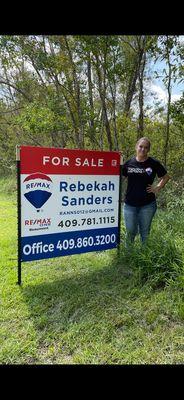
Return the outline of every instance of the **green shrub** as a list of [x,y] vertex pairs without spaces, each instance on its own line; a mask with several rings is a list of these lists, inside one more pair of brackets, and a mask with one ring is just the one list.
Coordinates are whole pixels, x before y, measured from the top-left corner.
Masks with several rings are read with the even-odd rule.
[[159,194],[157,198],[157,202],[159,207],[163,209],[167,209],[168,211],[172,211],[177,209],[181,211],[184,211],[184,183],[183,178],[177,179],[177,180],[173,177],[171,181],[164,188]]
[[17,178],[16,173],[13,177],[13,175],[8,176],[10,177],[0,178],[0,191],[1,193],[10,194],[16,195],[17,187]]
[[150,239],[147,245],[141,247],[140,251],[137,251],[133,258],[132,257],[133,266],[137,280],[141,284],[149,281],[152,287],[158,288],[159,287],[163,287],[167,283],[168,279],[174,279],[181,269],[182,265],[181,255],[178,250],[174,242],[170,239],[159,238],[159,241],[157,237]]
[[158,288],[177,281],[181,288],[182,286],[184,271],[183,258],[184,260],[183,247],[183,226],[181,223],[181,214],[169,212],[170,213],[159,211],[155,218],[147,244],[141,245],[139,237],[136,237],[135,243],[127,250],[124,245],[125,241],[125,232],[124,225],[122,229],[121,248],[122,265],[128,265],[134,275],[135,284],[141,285],[146,283],[150,284],[152,288]]

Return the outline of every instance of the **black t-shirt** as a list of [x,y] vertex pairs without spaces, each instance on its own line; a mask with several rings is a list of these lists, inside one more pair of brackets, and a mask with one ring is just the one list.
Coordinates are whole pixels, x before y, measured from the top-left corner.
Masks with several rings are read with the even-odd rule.
[[137,161],[135,156],[129,160],[124,163],[121,168],[122,175],[128,178],[128,183],[124,201],[127,204],[133,206],[143,206],[150,203],[155,200],[155,193],[147,193],[146,189],[148,185],[153,183],[156,175],[160,178],[164,176],[168,172],[165,168],[157,159],[150,157],[145,161],[141,162]]

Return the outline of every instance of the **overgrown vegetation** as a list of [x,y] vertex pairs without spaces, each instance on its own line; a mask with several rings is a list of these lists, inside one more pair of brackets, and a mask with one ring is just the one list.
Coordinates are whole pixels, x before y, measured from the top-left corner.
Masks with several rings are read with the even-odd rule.
[[138,238],[129,255],[124,248],[124,226],[122,220],[122,231],[120,253],[114,250],[26,263],[22,264],[22,287],[16,285],[17,278],[16,197],[16,190],[10,190],[13,184],[3,179],[0,188],[1,257],[0,276],[1,293],[0,334],[0,364],[7,364],[169,364],[182,364],[184,355],[183,342],[183,327],[184,313],[183,300],[184,278],[184,228],[181,222],[184,214],[179,208],[168,210],[159,208],[147,246],[142,247]]
[[[170,173],[183,173],[183,116],[184,104],[183,97],[176,102],[171,102],[172,84],[176,82],[183,82],[183,43],[178,36],[122,35],[80,36],[64,35],[31,35],[11,36],[5,35],[0,37],[0,88],[1,92],[0,107],[0,161],[1,175],[8,175],[16,171],[15,160],[15,145],[28,145],[40,146],[110,150],[122,150],[125,160],[134,153],[135,143],[140,136],[148,136],[152,143],[152,155],[168,166]],[[153,91],[153,84],[158,79],[162,80],[168,98],[165,104],[161,103]],[[166,62],[160,72],[149,67],[158,60]]]

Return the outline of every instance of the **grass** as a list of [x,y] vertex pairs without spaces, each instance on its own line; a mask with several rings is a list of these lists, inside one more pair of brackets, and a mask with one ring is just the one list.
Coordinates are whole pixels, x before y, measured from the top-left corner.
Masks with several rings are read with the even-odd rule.
[[169,218],[167,212],[159,212],[154,222],[151,243],[143,250],[137,240],[130,256],[125,251],[123,242],[125,229],[122,225],[122,243],[119,256],[116,249],[103,252],[89,253],[26,263],[22,263],[22,287],[17,286],[17,218],[15,193],[11,195],[11,184],[6,195],[3,189],[6,183],[4,179],[1,186],[0,201],[0,239],[1,247],[0,280],[1,293],[0,302],[0,364],[182,364],[184,360],[183,333],[184,308],[183,303],[183,229],[180,223],[181,215],[171,213]]

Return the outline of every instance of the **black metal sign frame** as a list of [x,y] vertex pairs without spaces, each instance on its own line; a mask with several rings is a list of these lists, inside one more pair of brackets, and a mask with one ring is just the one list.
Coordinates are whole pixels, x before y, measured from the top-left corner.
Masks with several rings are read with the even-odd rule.
[[[16,153],[17,173],[17,225],[18,245],[18,251],[17,255],[18,263],[18,277],[17,284],[20,285],[22,284],[22,280],[21,259],[21,191],[20,162],[21,164],[20,157],[20,147],[22,146],[17,145],[16,148]],[[118,255],[119,257],[120,248],[120,244],[121,224],[121,206],[122,186],[121,166],[122,164],[122,155],[120,158],[120,162],[119,183],[119,194],[118,215],[118,228],[117,243],[117,247]]]
[[17,146],[16,149],[16,154],[17,172],[17,225],[18,233],[17,231],[18,237],[18,279],[17,284],[21,285],[21,191],[20,172],[20,146]]

